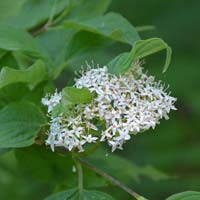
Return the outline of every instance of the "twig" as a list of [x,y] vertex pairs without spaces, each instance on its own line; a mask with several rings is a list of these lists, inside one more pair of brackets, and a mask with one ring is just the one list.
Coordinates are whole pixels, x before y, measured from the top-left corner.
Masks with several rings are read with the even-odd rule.
[[78,162],[80,161],[75,160],[77,170],[78,174],[78,182],[79,192],[81,193],[83,189],[83,176],[82,165]]
[[33,37],[35,37],[41,33],[46,31],[47,30],[45,26],[44,24],[44,26],[40,26],[39,28],[32,31],[30,31]]
[[121,188],[132,196],[138,200],[147,200],[147,199],[137,193],[121,182],[105,172],[97,168],[86,161],[79,158],[78,157],[78,161],[83,165],[89,169],[100,175],[104,177],[116,185]]
[[49,30],[49,28],[58,23],[67,15],[69,14],[71,7],[71,5],[67,6],[62,12],[60,15],[55,16],[55,12],[56,8],[57,0],[55,0],[48,20],[46,23],[42,24],[42,27],[41,25],[35,29],[36,30],[31,31],[32,36],[35,37],[40,34],[48,30]]
[[151,31],[156,29],[156,27],[152,25],[148,25],[144,26],[139,26],[135,27],[137,32]]

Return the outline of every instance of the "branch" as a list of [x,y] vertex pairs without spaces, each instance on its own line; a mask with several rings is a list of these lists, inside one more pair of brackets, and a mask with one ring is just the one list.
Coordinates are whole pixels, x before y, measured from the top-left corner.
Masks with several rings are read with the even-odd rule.
[[29,32],[31,33],[33,37],[35,37],[40,34],[48,30],[48,28],[53,26],[54,25],[58,24],[61,20],[69,14],[71,7],[71,5],[67,6],[61,13],[56,16],[55,14],[55,10],[57,2],[57,0],[55,0],[54,3],[53,7],[52,8],[51,13],[47,22],[42,25],[43,26],[35,27],[37,28]]
[[86,161],[82,160],[83,159],[78,159],[79,162],[84,166],[98,174],[106,178],[106,179],[110,181],[125,191],[138,200],[147,200],[147,199],[137,193],[127,186],[125,185],[121,182],[105,172],[97,168]]

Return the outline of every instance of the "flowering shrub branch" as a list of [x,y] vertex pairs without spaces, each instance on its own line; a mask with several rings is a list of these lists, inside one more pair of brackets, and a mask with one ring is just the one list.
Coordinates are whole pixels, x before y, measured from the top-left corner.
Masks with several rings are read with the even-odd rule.
[[[109,152],[113,152],[109,158],[115,160],[111,165],[118,165],[122,164],[129,166],[129,172],[134,173],[136,178],[140,175],[164,177],[164,175],[155,169],[153,175],[144,173],[143,169],[113,156],[114,152],[125,147],[127,141],[131,140],[136,135],[150,129],[154,129],[161,119],[169,119],[170,110],[176,110],[175,106],[176,98],[172,97],[161,81],[156,81],[155,77],[145,73],[140,61],[150,55],[166,49],[166,57],[163,72],[167,71],[171,58],[171,49],[161,38],[153,38],[141,40],[138,31],[149,30],[150,26],[136,28],[119,14],[111,12],[105,13],[111,1],[107,0],[71,0],[47,1],[41,0],[20,1],[18,7],[11,4],[13,12],[10,16],[3,16],[0,26],[0,155],[10,151],[15,152],[16,160],[22,161],[22,168],[27,165],[29,170],[34,169],[27,174],[35,174],[45,179],[51,187],[55,186],[57,192],[45,198],[45,200],[58,200],[63,199],[78,200],[115,200],[112,196],[103,192],[86,188],[108,186],[101,177],[105,178],[128,193],[137,200],[147,200],[137,193],[102,169],[83,159],[85,155],[92,155],[106,143],[109,147]],[[125,52],[118,55],[111,55],[107,48],[118,42],[131,46],[130,52]],[[68,80],[74,80],[73,84],[69,82],[60,92],[56,86],[55,79],[59,79],[62,72]],[[199,192],[185,192],[168,198],[167,200],[188,199],[194,195],[200,198]],[[87,64],[81,71],[79,66],[92,59],[101,64],[96,67]],[[103,58],[105,54],[111,60],[108,64]],[[98,155],[100,162],[99,167],[104,164]],[[30,21],[30,10],[34,10]],[[75,176],[77,176],[77,183],[73,182]],[[74,79],[74,71],[78,72]]]

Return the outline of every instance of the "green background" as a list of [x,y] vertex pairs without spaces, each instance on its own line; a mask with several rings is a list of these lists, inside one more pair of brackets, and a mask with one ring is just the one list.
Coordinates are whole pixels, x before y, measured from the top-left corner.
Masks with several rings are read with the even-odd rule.
[[153,199],[163,199],[170,194],[187,190],[200,190],[200,98],[200,62],[199,58],[200,48],[200,42],[199,38],[200,30],[200,15],[199,11],[200,5],[200,1],[190,0],[192,1],[168,0],[153,0],[149,1],[143,0],[134,1],[130,0],[123,1],[117,0],[112,3],[111,9],[120,13],[131,21],[135,26],[148,25],[154,25],[157,29],[141,34],[144,38],[153,37],[155,36],[163,38],[171,46],[173,51],[172,62],[166,74],[161,74],[161,70],[158,66],[162,63],[159,56],[151,57],[150,60],[146,59],[146,65],[148,72],[154,74],[166,83],[170,85],[170,90],[172,91],[172,95],[178,98],[176,105],[178,111],[171,113],[168,121],[163,121],[155,130],[149,131],[139,135],[126,146],[124,154],[128,158],[142,164],[151,164],[174,176],[174,179],[155,182],[144,179],[137,185],[133,184],[139,192]]

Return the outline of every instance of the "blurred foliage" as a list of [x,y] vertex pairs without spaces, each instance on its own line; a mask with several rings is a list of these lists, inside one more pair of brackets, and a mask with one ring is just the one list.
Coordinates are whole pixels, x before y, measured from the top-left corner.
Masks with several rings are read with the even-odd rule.
[[[200,16],[199,12],[200,1],[173,0],[154,0],[150,1],[140,0],[113,0],[109,8],[110,11],[118,12],[130,21],[134,26],[153,25],[155,29],[140,33],[143,39],[154,37],[161,37],[173,48],[172,64],[166,74],[161,74],[161,68],[164,55],[163,51],[158,55],[148,57],[144,66],[150,74],[154,74],[168,84],[174,96],[178,98],[177,105],[178,111],[171,114],[169,121],[164,121],[154,130],[135,136],[133,140],[126,144],[123,152],[117,152],[123,159],[117,155],[111,155],[106,152],[101,154],[102,158],[90,158],[90,161],[127,183],[139,193],[144,194],[151,199],[163,199],[172,194],[186,190],[200,190],[200,139],[199,135],[200,125],[199,121],[200,117],[200,71],[199,66],[200,62],[198,56],[200,49],[200,41],[198,37],[200,30],[199,24]],[[101,6],[91,10],[90,3],[97,5],[99,1],[87,1],[82,8],[77,2],[77,7],[69,14],[70,22],[65,23],[65,27],[73,26],[77,29],[81,28],[83,31],[79,32],[75,30],[61,29],[51,30],[40,35],[36,39],[39,45],[36,45],[26,33],[18,33],[18,27],[34,31],[37,25],[43,25],[50,15],[52,3],[46,4],[42,1],[37,6],[35,0],[19,0],[15,2],[9,0],[0,2],[0,24],[11,25],[9,34],[0,35],[3,38],[12,41],[13,36],[18,38],[18,42],[4,43],[3,48],[10,51],[0,50],[0,66],[12,66],[13,70],[19,68],[25,75],[21,78],[23,83],[11,84],[0,90],[0,108],[12,101],[29,99],[33,102],[38,103],[43,95],[48,91],[52,91],[53,87],[52,83],[42,82],[34,78],[34,73],[39,73],[43,79],[46,75],[45,71],[38,72],[33,63],[40,62],[40,58],[46,59],[51,55],[51,61],[47,64],[48,72],[55,80],[63,70],[67,69],[56,82],[59,88],[71,83],[73,69],[79,69],[81,61],[93,59],[95,63],[104,64],[119,53],[131,50],[127,44],[116,44],[109,40],[108,37],[127,43],[132,43],[126,33],[120,34],[101,31],[95,21],[96,14],[100,14],[104,12],[109,4],[110,0],[103,0]],[[53,191],[58,192],[76,185],[76,177],[72,171],[73,162],[70,158],[51,153],[48,149],[32,146],[15,152],[10,149],[0,150],[0,199],[11,200],[23,200],[27,199],[34,200],[43,199]],[[130,196],[89,170],[84,169],[84,173],[89,174],[85,181],[86,188],[92,190],[99,186],[104,191],[111,194],[117,199],[129,200]],[[63,11],[64,6],[71,7],[68,0],[60,0],[54,14]],[[33,75],[34,85],[24,85],[31,80],[26,76],[29,74]],[[169,176],[150,166],[154,166],[162,171],[166,172]],[[95,29],[87,28],[91,24],[96,25]],[[130,26],[123,22],[124,18],[120,18],[123,26]],[[53,64],[58,66],[55,71],[51,68]],[[88,20],[86,25],[80,21],[84,19]],[[70,186],[67,181],[68,177],[72,180]],[[14,51],[19,48],[24,54]],[[32,70],[25,68],[32,65]],[[79,18],[74,18],[79,12]],[[5,71],[7,75],[9,78],[9,71]],[[30,53],[35,55],[30,58]],[[67,59],[67,63],[61,64]],[[107,162],[108,158],[113,162]],[[102,34],[107,35],[105,39]],[[24,36],[26,40],[20,38]]]
[[153,199],[163,199],[167,196],[176,192],[180,192],[186,190],[195,190],[200,191],[200,125],[199,121],[200,117],[200,93],[199,89],[200,85],[200,62],[198,56],[200,49],[200,41],[198,37],[200,30],[199,22],[200,18],[199,9],[200,5],[200,1],[190,0],[192,1],[166,0],[161,1],[157,0],[150,1],[140,0],[123,0],[125,1],[115,0],[109,8],[113,11],[119,12],[136,26],[151,25],[155,26],[154,30],[141,33],[142,38],[148,38],[154,36],[163,38],[173,49],[172,62],[166,74],[161,74],[160,66],[162,62],[163,53],[158,58],[158,55],[146,59],[145,67],[149,73],[154,74],[159,78],[169,85],[173,95],[178,98],[177,105],[178,111],[170,114],[170,120],[163,122],[154,130],[136,136],[135,140],[131,141],[127,144],[123,155],[132,160],[142,164],[150,163],[169,174],[174,175],[173,179],[166,181],[153,182],[144,178],[137,186],[134,182],[132,186],[137,188],[139,192]]

